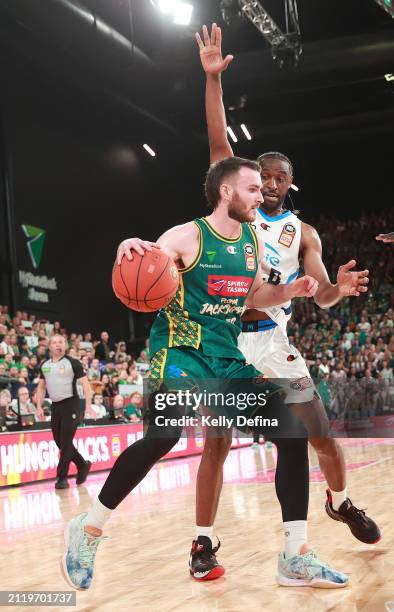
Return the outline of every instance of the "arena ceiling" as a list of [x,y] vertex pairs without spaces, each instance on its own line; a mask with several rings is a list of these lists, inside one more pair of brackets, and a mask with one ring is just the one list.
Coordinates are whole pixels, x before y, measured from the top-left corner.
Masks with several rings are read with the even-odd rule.
[[[194,32],[204,23],[215,21],[223,26],[224,52],[235,54],[235,59],[224,79],[225,98],[229,122],[235,125],[246,123],[255,138],[273,131],[306,138],[317,131],[335,134],[335,130],[380,131],[392,130],[394,123],[394,81],[386,80],[385,75],[394,73],[394,20],[373,0],[298,0],[298,4],[303,50],[297,69],[283,70],[272,58],[270,46],[250,22],[235,20],[229,25],[223,23],[219,0],[187,0],[195,6],[191,26],[175,26],[159,12],[151,0],[46,0],[42,2],[27,0],[0,0],[0,10],[4,18],[0,27],[0,42],[13,52],[46,67],[46,71],[61,78],[63,84],[75,82],[92,90],[94,81],[105,83],[106,93],[130,106],[146,113],[146,118],[157,120],[152,124],[177,133],[204,137],[205,125],[202,101],[204,81],[194,40]],[[259,0],[280,26],[284,21],[284,0]],[[81,24],[93,30],[101,19],[91,46]]]

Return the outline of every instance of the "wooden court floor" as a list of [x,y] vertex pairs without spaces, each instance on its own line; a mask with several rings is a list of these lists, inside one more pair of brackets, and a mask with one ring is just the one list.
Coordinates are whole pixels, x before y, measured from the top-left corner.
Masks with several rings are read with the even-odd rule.
[[[357,506],[365,507],[381,528],[384,538],[376,545],[368,546],[354,539],[347,527],[331,520],[324,512],[325,484],[316,465],[316,457],[311,453],[311,486],[309,526],[309,539],[321,558],[350,575],[350,584],[346,589],[330,590],[278,587],[275,582],[277,554],[282,545],[281,519],[273,485],[275,452],[262,446],[257,450],[246,448],[232,451],[225,465],[225,481],[216,527],[222,546],[218,556],[228,572],[222,579],[207,583],[197,583],[189,577],[187,565],[189,549],[194,532],[194,483],[199,459],[195,457],[164,462],[158,465],[114,514],[105,531],[111,538],[100,545],[97,557],[95,580],[90,591],[77,593],[77,606],[70,609],[81,611],[201,612],[292,611],[378,612],[386,610],[385,603],[394,599],[394,440],[359,440],[344,440],[348,469],[348,494]],[[72,480],[70,490],[56,492],[50,482],[0,490],[0,590],[68,590],[61,576],[59,562],[63,549],[62,530],[65,522],[78,513],[86,510],[97,495],[105,478],[105,472],[90,476],[86,485],[77,488]]]

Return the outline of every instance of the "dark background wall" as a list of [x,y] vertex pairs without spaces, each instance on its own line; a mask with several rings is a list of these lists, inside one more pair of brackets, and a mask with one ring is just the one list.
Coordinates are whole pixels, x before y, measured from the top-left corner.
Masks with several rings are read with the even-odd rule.
[[[177,131],[162,129],[119,99],[93,83],[89,85],[90,74],[86,67],[78,71],[74,65],[75,79],[70,77],[70,68],[64,60],[52,68],[45,62],[11,50],[0,59],[1,85],[0,96],[3,152],[9,177],[18,249],[17,265],[29,266],[25,241],[20,226],[25,223],[44,228],[47,233],[39,274],[57,277],[58,299],[53,298],[48,307],[19,300],[18,306],[63,322],[69,329],[98,332],[108,327],[115,337],[127,335],[128,321],[126,309],[117,302],[111,290],[111,271],[118,243],[123,239],[135,235],[154,240],[166,228],[204,214],[203,180],[209,162],[203,111],[204,79],[200,71],[194,82],[191,96],[181,89],[177,100],[167,96],[166,107],[173,101],[172,122]],[[323,124],[311,124],[303,111],[302,94],[278,93],[271,103],[281,113],[274,118],[267,110],[270,90],[267,86],[267,100],[255,117],[259,127],[258,137],[250,143],[241,142],[234,148],[237,154],[253,158],[266,150],[282,150],[294,160],[297,184],[302,188],[294,200],[306,220],[321,214],[354,219],[363,212],[373,212],[391,207],[392,142],[393,126],[382,111],[360,125],[352,122],[351,99],[341,122],[328,116]],[[324,90],[317,95],[309,92],[310,117],[318,116],[318,103],[328,107]],[[200,129],[191,134],[185,126],[188,104],[193,110],[193,120]],[[163,84],[160,79],[149,83],[159,106]],[[151,144],[158,152],[157,160],[149,158],[141,147],[143,141]],[[137,335],[144,334],[144,317],[137,319]],[[289,125],[289,117],[294,115],[294,106],[299,106],[299,120]],[[388,83],[384,94],[394,96],[394,83]],[[134,74],[136,86],[143,86],[144,76]]]

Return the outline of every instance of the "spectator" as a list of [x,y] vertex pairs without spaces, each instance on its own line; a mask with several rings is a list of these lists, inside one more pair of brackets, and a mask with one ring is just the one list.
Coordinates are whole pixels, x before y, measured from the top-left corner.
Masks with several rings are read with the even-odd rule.
[[6,419],[9,414],[11,402],[12,400],[11,395],[8,389],[4,389],[0,391],[0,430],[5,430]]
[[129,402],[125,408],[125,414],[128,419],[132,422],[139,422],[141,419],[141,414],[142,396],[139,392],[134,392],[131,396]]
[[113,407],[118,409],[120,408],[124,408],[124,398],[121,394],[117,394],[113,399]]
[[101,373],[100,372],[100,368],[99,359],[95,358],[92,361],[91,365],[88,370],[88,376],[89,380],[93,381],[96,380],[100,380]]
[[17,423],[17,417],[11,407],[12,399],[10,391],[7,389],[3,389],[0,393],[0,417],[1,429],[5,428],[9,425]]
[[95,393],[92,398],[92,402],[88,418],[94,418],[95,420],[107,417],[106,407],[103,403],[103,397],[101,394]]
[[114,355],[114,344],[110,340],[108,332],[104,331],[100,335],[101,340],[100,341],[95,348],[95,357],[104,362],[108,362]]
[[11,345],[11,341],[10,334],[6,333],[4,336],[3,340],[0,344],[0,352],[4,355],[10,354],[14,357],[14,352],[12,347]]
[[143,378],[141,374],[137,369],[138,368],[134,365],[133,365],[129,367],[129,375],[128,380],[129,384],[138,385],[142,385],[143,383]]
[[322,378],[325,374],[329,374],[330,373],[330,369],[328,363],[328,358],[325,356],[324,356],[319,366],[318,372],[318,376]]
[[147,350],[141,350],[140,354],[137,360],[137,363],[149,363],[149,359],[148,352]]
[[392,368],[390,368],[387,360],[383,360],[382,364],[381,375],[384,380],[390,385],[393,385],[394,379],[393,371]]
[[127,371],[126,371],[123,369],[121,369],[119,376],[119,385],[129,384],[128,383],[128,379],[129,377]]
[[113,398],[116,394],[116,389],[112,383],[108,375],[109,374],[103,374],[101,379],[102,385],[102,394],[104,398]]
[[12,400],[11,407],[12,410],[17,416],[18,412],[18,401],[19,403],[19,414],[24,415],[33,414],[36,418],[36,408],[32,402],[30,398],[29,389],[25,386],[20,386],[17,392],[17,399]]
[[115,362],[119,362],[121,360],[126,360],[127,356],[126,351],[126,344],[124,341],[120,341],[116,346],[116,351],[115,356],[114,358]]

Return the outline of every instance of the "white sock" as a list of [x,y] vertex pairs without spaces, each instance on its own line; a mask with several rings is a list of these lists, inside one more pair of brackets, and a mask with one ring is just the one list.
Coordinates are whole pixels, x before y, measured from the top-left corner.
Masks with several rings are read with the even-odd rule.
[[112,510],[106,507],[97,499],[94,503],[92,507],[83,521],[82,520],[83,525],[87,525],[95,527],[99,529],[103,529],[103,527],[106,522],[111,516]]
[[300,550],[303,545],[307,543],[307,521],[301,520],[293,521],[284,522],[283,524],[285,540],[285,554],[286,558],[289,558],[299,554]]
[[332,505],[335,510],[338,510],[341,505],[347,498],[347,488],[345,487],[346,488],[342,491],[337,492],[330,489],[330,490],[332,497]]
[[213,530],[214,530],[213,526],[200,526],[196,525],[196,540],[197,540],[199,536],[204,536],[210,538],[212,546],[213,546]]

